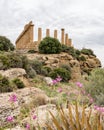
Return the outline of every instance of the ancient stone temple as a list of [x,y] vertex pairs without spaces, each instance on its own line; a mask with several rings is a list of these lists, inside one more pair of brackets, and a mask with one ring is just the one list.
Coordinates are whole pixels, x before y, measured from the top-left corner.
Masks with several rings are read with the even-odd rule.
[[[38,28],[38,40],[36,41],[34,41],[34,24],[32,22],[32,21],[30,22],[24,26],[24,30],[22,32],[18,37],[16,41],[16,49],[19,50],[38,50],[38,46],[40,42],[43,38],[42,37],[42,28]],[[64,44],[68,46],[72,46],[72,40],[69,38],[67,32],[65,35],[65,29],[61,29],[61,44]],[[50,34],[50,29],[46,29],[46,37],[51,37]],[[57,38],[58,38],[58,30],[54,30],[54,36],[52,37]]]

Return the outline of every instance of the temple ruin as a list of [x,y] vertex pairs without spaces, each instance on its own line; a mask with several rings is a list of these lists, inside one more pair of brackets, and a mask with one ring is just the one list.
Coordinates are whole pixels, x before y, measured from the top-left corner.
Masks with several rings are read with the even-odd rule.
[[[43,39],[42,34],[42,28],[38,28],[38,40],[36,41],[34,41],[34,23],[33,25],[32,21],[30,22],[24,26],[24,29],[17,39],[16,42],[16,49],[19,50],[38,50],[38,46],[41,40]],[[64,44],[68,46],[72,46],[72,40],[69,38],[67,32],[65,35],[65,29],[61,29],[61,44]],[[54,38],[58,39],[58,30],[54,30]],[[46,37],[50,37],[50,29],[46,29]]]

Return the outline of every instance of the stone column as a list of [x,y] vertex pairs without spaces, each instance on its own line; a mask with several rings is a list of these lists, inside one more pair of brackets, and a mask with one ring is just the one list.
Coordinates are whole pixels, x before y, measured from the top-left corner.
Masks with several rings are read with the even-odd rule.
[[46,37],[50,37],[50,29],[46,29]]
[[65,30],[63,29],[61,29],[61,43],[64,44],[64,36]]
[[68,44],[67,45],[71,47],[72,45],[72,39],[68,39]]
[[65,45],[68,45],[68,34],[66,32],[65,37]]
[[57,38],[57,30],[54,30],[54,38],[58,39]]
[[39,44],[42,39],[42,29],[40,28],[38,28],[38,42]]

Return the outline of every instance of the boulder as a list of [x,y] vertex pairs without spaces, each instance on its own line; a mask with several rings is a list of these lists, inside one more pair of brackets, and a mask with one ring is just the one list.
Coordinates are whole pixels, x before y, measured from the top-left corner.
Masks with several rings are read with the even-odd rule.
[[4,71],[5,70],[0,70],[0,74],[3,76],[5,76],[9,78],[11,80],[18,77],[25,76],[26,76],[26,71],[24,69],[20,68],[13,68],[9,69]]

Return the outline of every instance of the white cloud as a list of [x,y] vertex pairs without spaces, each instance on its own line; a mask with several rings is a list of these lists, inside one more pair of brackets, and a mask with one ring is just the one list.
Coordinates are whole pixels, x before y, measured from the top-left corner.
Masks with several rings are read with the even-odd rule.
[[[104,41],[104,37],[103,39],[104,32],[103,28],[104,28],[104,0],[50,0],[37,0],[1,0],[0,3],[0,35],[4,35],[11,39],[13,43],[14,42],[23,28],[24,24],[28,23],[31,20],[33,20],[36,30],[39,26],[42,27],[45,31],[45,28],[50,28],[52,29],[56,28],[60,30],[60,28],[65,28],[67,33],[68,31],[71,38],[72,37],[75,47],[80,47],[86,46],[90,47],[95,50],[96,53],[104,63],[104,57],[103,50],[99,49],[102,47],[103,49]],[[101,52],[101,57],[100,54],[100,50]]]

